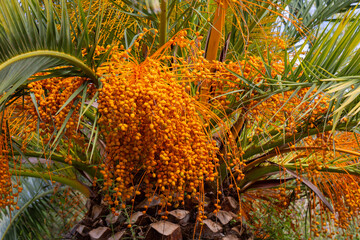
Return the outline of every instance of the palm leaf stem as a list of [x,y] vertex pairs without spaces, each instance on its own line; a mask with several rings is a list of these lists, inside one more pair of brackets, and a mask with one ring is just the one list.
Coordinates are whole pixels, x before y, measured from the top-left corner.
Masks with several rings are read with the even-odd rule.
[[167,28],[168,24],[167,9],[167,0],[161,0],[161,4],[160,6],[161,10],[160,17],[160,24],[159,33],[160,47],[164,45],[167,41]]
[[0,71],[1,71],[12,64],[16,62],[30,58],[42,56],[52,57],[61,59],[66,61],[70,64],[79,68],[84,71],[84,72],[93,82],[97,87],[100,87],[100,83],[94,71],[91,69],[81,61],[75,57],[61,52],[48,50],[37,50],[39,51],[35,51],[22,54],[16,56],[11,58],[4,62],[0,65]]
[[[254,168],[246,174],[244,179],[238,184],[239,187],[243,186],[247,183],[262,178],[262,177],[275,174],[281,171],[281,167],[280,167],[276,165],[270,165],[266,166],[258,167]],[[353,175],[360,176],[360,171],[356,169],[352,168],[339,167],[328,166],[326,167],[327,168],[323,167],[317,170],[320,172],[331,173],[350,174]],[[299,167],[292,164],[285,164],[283,167],[290,170],[297,171]],[[301,164],[301,165],[304,169],[309,167],[309,165],[307,164]]]
[[334,148],[314,147],[295,147],[293,148],[287,148],[274,151],[274,150],[262,156],[251,162],[245,166],[244,171],[245,171],[254,167],[259,164],[264,162],[268,159],[270,158],[278,155],[284,153],[299,151],[314,150],[318,150],[333,151],[352,155],[360,157],[360,153],[358,152],[340,148]]
[[53,174],[47,173],[42,172],[42,173],[30,171],[31,170],[18,170],[10,169],[11,176],[12,175],[21,176],[25,176],[39,178],[58,182],[66,185],[72,187],[72,188],[77,190],[83,194],[88,198],[91,194],[89,187],[79,181],[75,179],[71,179]]
[[[65,158],[61,156],[56,154],[52,154],[50,159],[45,156],[43,153],[39,152],[27,151],[27,152],[23,154],[27,157],[30,157],[43,158],[66,164],[68,164],[65,162]],[[88,165],[78,161],[72,161],[72,162],[71,166],[76,167],[74,168],[80,169],[88,174],[93,177],[95,176],[99,177],[100,173],[96,172],[92,167]],[[14,152],[14,156],[21,155],[20,153],[16,152]]]
[[[333,127],[332,125],[328,125],[326,126],[319,126],[316,128],[310,129],[306,132],[302,131],[302,133],[300,128],[298,132],[298,133],[291,136],[267,143],[250,150],[247,150],[243,156],[242,157],[243,159],[247,159],[250,157],[263,152],[267,150],[281,146],[285,144],[294,143],[294,141],[298,141],[305,137],[306,137],[319,133],[319,132],[321,128],[323,132],[331,131]],[[349,128],[356,126],[359,122],[353,121],[351,122],[339,124],[336,126],[336,130],[340,131]]]

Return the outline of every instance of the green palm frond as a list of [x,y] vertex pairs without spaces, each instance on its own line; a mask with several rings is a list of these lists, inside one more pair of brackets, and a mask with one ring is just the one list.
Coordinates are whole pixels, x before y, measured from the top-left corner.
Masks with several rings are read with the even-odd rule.
[[[284,132],[272,131],[268,124],[273,118],[266,119],[262,126],[269,131],[256,135],[250,143],[249,139],[254,130],[254,124],[245,124],[238,140],[239,146],[243,146],[244,152],[243,159],[247,160],[246,170],[259,172],[259,176],[262,177],[267,174],[262,172],[262,164],[267,160],[276,162],[277,150],[286,148],[290,144],[295,144],[304,138],[328,131],[356,131],[360,112],[359,83],[360,68],[356,63],[360,61],[360,51],[357,45],[360,41],[359,28],[360,17],[354,10],[347,13],[343,19],[328,25],[315,39],[310,36],[303,44],[295,55],[290,57],[285,54],[285,72],[273,80],[270,75],[264,76],[273,83],[268,86],[251,86],[247,81],[237,74],[232,73],[240,78],[244,84],[240,87],[245,87],[249,91],[244,91],[234,108],[236,109],[247,106],[248,102],[256,100],[260,104],[273,96],[291,92],[290,96],[282,106],[277,106],[277,112],[273,115],[281,113],[281,109],[287,105],[291,98],[295,97],[300,89],[307,89],[307,93],[302,98],[301,103],[293,109],[297,109],[306,102],[313,102],[320,99],[324,96],[331,96],[331,100],[327,114],[318,118],[314,127],[310,127],[303,116],[316,110],[319,106],[315,105],[298,115],[297,126],[297,132],[289,135]],[[359,176],[358,164],[350,164],[345,168],[333,167],[329,162],[329,168],[320,170],[326,172],[348,173]],[[287,169],[294,169],[292,162],[285,165]],[[249,178],[256,176],[251,172],[245,174]],[[265,166],[264,170],[272,168],[277,171],[276,167]],[[334,125],[328,123],[330,119],[334,119]],[[351,161],[349,157],[344,156],[345,161]],[[257,93],[252,98],[249,93]],[[260,161],[263,156],[267,156],[264,161]],[[343,118],[349,118],[345,122]],[[257,166],[256,170],[252,169]]]
[[[65,218],[69,219],[77,214],[81,217],[81,203],[77,206],[73,206],[65,204],[58,200],[58,196],[62,195],[64,190],[68,190],[68,187],[60,187],[55,190],[53,185],[51,185],[50,181],[44,181],[40,179],[32,178],[21,178],[23,191],[20,195],[18,205],[21,209],[12,211],[11,219],[7,210],[3,210],[0,217],[0,235],[2,240],[19,239],[54,239],[54,233],[59,233],[66,231],[66,229],[61,229],[66,226],[66,222],[57,214],[59,210],[68,211],[72,213]],[[70,193],[72,197],[76,197],[76,193]],[[71,211],[66,209],[71,207]]]
[[359,113],[359,99],[358,97],[360,68],[358,64],[360,57],[360,51],[358,48],[358,43],[360,40],[359,28],[360,16],[353,11],[347,14],[341,21],[328,26],[320,36],[312,42],[307,42],[309,50],[303,58],[299,57],[297,58],[301,63],[294,73],[288,79],[299,79],[303,82],[311,82],[313,86],[324,89],[327,93],[331,95],[334,102],[330,107],[335,107],[334,116],[334,128],[344,116],[349,118],[354,117]]
[[[354,127],[360,111],[359,96],[359,85],[360,67],[356,63],[360,61],[360,51],[357,44],[360,40],[359,28],[360,16],[353,11],[348,13],[344,19],[325,28],[318,38],[314,39],[310,36],[308,40],[304,42],[295,55],[290,58],[286,55],[284,60],[285,64],[285,70],[278,79],[272,79],[271,76],[263,76],[273,83],[268,86],[252,86],[247,84],[247,80],[238,75],[236,76],[241,79],[248,91],[243,92],[238,103],[236,103],[234,109],[244,106],[250,101],[259,101],[258,105],[277,94],[281,94],[287,92],[292,92],[291,96],[284,104],[284,106],[279,106],[278,113],[297,92],[301,89],[308,89],[302,100],[301,104],[295,108],[295,110],[305,102],[320,98],[320,95],[330,95],[332,99],[329,108],[328,114],[323,117],[317,124],[326,127],[326,122],[334,117],[334,130],[344,128],[344,126],[336,127],[340,120],[345,117],[349,118],[348,128]],[[319,106],[315,105],[302,114],[303,115],[315,110]],[[250,93],[255,92],[259,92],[254,97],[250,97]],[[271,66],[264,61],[264,65]],[[294,68],[294,64],[299,66]],[[283,136],[278,132],[278,136]],[[284,138],[283,143],[287,142]],[[302,130],[304,126],[299,127]]]
[[59,16],[51,1],[44,1],[44,4],[38,1],[31,0],[24,1],[10,0],[8,1],[3,1],[0,7],[0,18],[1,22],[0,29],[0,91],[2,95],[0,102],[5,101],[12,94],[20,88],[34,74],[50,68],[62,67],[51,72],[52,76],[67,76],[72,75],[85,76],[92,80],[97,86],[99,84],[91,62],[84,58],[81,51],[86,46],[90,46],[95,47],[94,42],[88,35],[86,21],[72,23],[68,14],[66,1],[61,1],[60,5],[62,10]]
[[294,25],[284,21],[285,31],[288,35],[295,42],[304,37],[314,29],[317,27],[320,28],[320,24],[321,24],[327,21],[330,21],[340,16],[339,19],[343,16],[342,13],[346,12],[355,6],[356,6],[357,0],[345,0],[341,1],[333,0],[328,1],[308,0],[291,0],[288,4],[286,9],[288,12],[290,19],[296,20],[301,19],[300,21],[305,32],[305,35],[303,35],[298,31]]

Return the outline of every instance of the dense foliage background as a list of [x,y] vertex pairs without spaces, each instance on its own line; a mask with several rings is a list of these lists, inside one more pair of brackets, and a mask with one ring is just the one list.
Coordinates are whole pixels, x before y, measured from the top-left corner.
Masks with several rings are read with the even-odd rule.
[[9,0],[0,2],[0,206],[2,210],[0,229],[2,239],[139,239],[153,239],[162,237],[174,239],[271,239],[344,238],[357,237],[360,192],[359,183],[359,101],[360,51],[358,47],[360,36],[357,0],[334,1],[300,0],[278,1],[204,1],[143,1]]

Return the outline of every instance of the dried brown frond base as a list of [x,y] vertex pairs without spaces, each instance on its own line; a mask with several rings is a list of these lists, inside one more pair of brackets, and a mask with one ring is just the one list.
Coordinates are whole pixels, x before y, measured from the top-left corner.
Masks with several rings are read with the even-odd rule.
[[[88,212],[82,221],[77,224],[73,229],[65,235],[63,239],[96,240],[142,239],[149,240],[155,239],[178,240],[197,239],[236,240],[234,239],[247,240],[254,239],[252,232],[245,222],[244,218],[239,218],[236,213],[239,211],[238,201],[231,197],[225,197],[221,199],[220,204],[224,210],[220,210],[217,214],[213,213],[217,201],[214,194],[209,193],[206,197],[205,212],[206,219],[200,224],[196,219],[198,214],[196,209],[197,203],[191,200],[185,201],[185,205],[180,208],[170,208],[165,212],[159,213],[160,203],[156,198],[148,199],[142,196],[138,197],[133,206],[129,205],[129,208],[124,209],[117,212],[115,214],[111,212],[110,208],[99,196],[88,201],[86,205],[88,209]],[[146,211],[145,206],[148,206]]]

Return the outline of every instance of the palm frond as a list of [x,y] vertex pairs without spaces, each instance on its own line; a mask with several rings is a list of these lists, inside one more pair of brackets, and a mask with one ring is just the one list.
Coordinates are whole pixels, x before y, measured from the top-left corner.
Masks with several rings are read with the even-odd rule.
[[[330,21],[340,15],[339,20],[343,16],[342,13],[346,12],[350,9],[355,8],[358,1],[354,0],[348,0],[340,1],[332,0],[328,1],[306,0],[307,1],[299,0],[291,0],[287,6],[287,10],[290,18],[300,22],[305,32],[305,36],[317,27],[320,28],[320,24],[325,22]],[[285,31],[292,40],[293,42],[297,42],[301,38],[304,36],[294,25],[288,22],[284,21]]]
[[[63,191],[68,190],[68,187],[59,187],[56,190],[50,181],[44,181],[40,179],[32,178],[21,178],[23,190],[20,194],[18,203],[19,209],[12,212],[11,219],[8,210],[3,210],[0,217],[0,235],[2,240],[13,239],[54,239],[56,233],[61,235],[61,228],[65,227],[63,219],[57,214],[60,209],[67,211],[66,208],[72,208],[73,213],[65,218],[69,219],[77,213],[81,218],[81,201],[79,206],[64,205],[62,208],[62,202],[53,197],[63,195]],[[75,197],[76,197],[76,193],[70,193]]]
[[0,29],[0,74],[1,78],[0,89],[2,96],[1,102],[5,101],[29,79],[34,74],[50,68],[62,68],[53,71],[51,75],[58,76],[76,75],[85,76],[92,80],[97,86],[99,83],[90,63],[84,59],[81,52],[83,47],[92,45],[92,39],[85,37],[87,30],[86,22],[76,23],[76,27],[72,25],[66,6],[66,1],[61,1],[61,16],[57,15],[56,10],[51,1],[44,1],[44,5],[40,1],[28,0],[12,0],[4,1],[0,6],[0,18],[1,22]]

